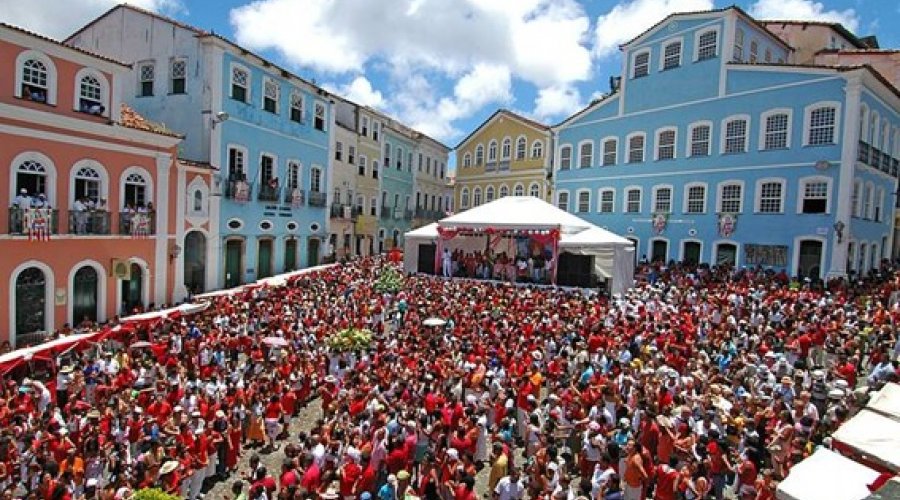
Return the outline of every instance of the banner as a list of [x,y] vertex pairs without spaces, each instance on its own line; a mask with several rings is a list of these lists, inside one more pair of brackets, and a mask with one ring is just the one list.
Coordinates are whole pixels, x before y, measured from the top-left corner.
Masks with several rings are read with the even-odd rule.
[[234,195],[233,200],[240,202],[245,202],[249,201],[250,197],[250,186],[247,182],[243,181],[236,181],[234,188]]
[[133,238],[148,238],[151,232],[150,229],[150,219],[149,214],[143,213],[136,213],[132,215],[131,222],[131,231]]
[[49,241],[52,230],[52,224],[53,210],[49,208],[30,208],[25,210],[24,225],[30,241]]
[[661,212],[657,213],[654,213],[651,218],[651,224],[655,234],[659,235],[663,233],[667,226],[669,215],[668,213]]
[[737,214],[731,213],[720,213],[718,219],[718,234],[722,237],[730,237],[734,232],[736,228],[737,218]]
[[304,202],[304,192],[296,187],[292,192],[291,199],[291,204],[294,208],[303,206]]

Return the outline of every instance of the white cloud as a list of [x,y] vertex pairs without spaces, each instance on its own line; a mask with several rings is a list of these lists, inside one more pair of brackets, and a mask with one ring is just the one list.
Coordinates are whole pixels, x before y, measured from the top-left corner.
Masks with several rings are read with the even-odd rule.
[[364,76],[356,76],[349,84],[337,87],[331,86],[336,93],[356,103],[378,109],[382,107],[386,103],[382,93],[374,88],[369,80]]
[[565,85],[544,88],[540,89],[535,100],[535,108],[532,115],[539,120],[546,120],[550,118],[556,118],[572,114],[583,106],[580,93],[577,88],[570,86]]
[[618,4],[607,13],[598,17],[595,29],[595,36],[594,53],[601,58],[610,56],[618,51],[618,46],[643,32],[672,13],[690,11],[697,11],[708,10],[714,7],[712,0],[627,0]]
[[[38,0],[34,1],[14,0],[0,0],[0,12],[2,12],[3,22],[14,25],[60,40],[65,39],[75,31],[106,11],[121,2],[121,0]],[[182,0],[129,0],[130,4],[149,10],[169,14],[184,11]]]
[[750,7],[749,13],[756,18],[765,19],[790,20],[811,20],[841,23],[846,28],[854,32],[859,28],[859,18],[855,10],[851,8],[842,11],[836,10],[826,10],[823,3],[812,0],[759,0]]

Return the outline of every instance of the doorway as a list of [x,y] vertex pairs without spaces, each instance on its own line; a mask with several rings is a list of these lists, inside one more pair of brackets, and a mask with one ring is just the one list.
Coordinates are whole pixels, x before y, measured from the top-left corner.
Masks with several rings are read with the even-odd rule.
[[434,274],[435,270],[436,244],[420,244],[419,247],[417,271],[421,273]]
[[651,262],[661,262],[665,263],[667,261],[668,253],[668,242],[664,240],[657,239],[652,242],[651,249]]
[[123,312],[127,315],[144,306],[143,295],[143,272],[142,267],[135,263],[130,263],[130,276],[128,280],[121,280],[121,292]]
[[295,270],[297,267],[296,260],[297,262],[297,242],[296,238],[290,238],[285,241],[284,272],[289,272]]
[[46,277],[43,271],[36,267],[29,267],[18,274],[15,284],[15,314],[16,336],[18,336],[46,330],[46,286]]
[[185,237],[184,244],[185,248],[184,253],[184,279],[186,288],[193,294],[201,293],[205,291],[206,258],[206,238],[204,234],[198,231],[190,231]]
[[307,267],[317,266],[319,263],[320,240],[317,238],[309,238],[308,242],[307,255]]
[[73,310],[71,321],[73,326],[80,324],[83,320],[89,320],[96,323],[98,316],[98,283],[99,279],[97,271],[92,266],[83,266],[74,274],[72,298]]
[[821,261],[823,249],[823,242],[816,240],[801,240],[799,248],[799,253],[797,273],[802,278],[809,278],[814,281],[820,279],[821,275]]
[[736,245],[729,243],[721,243],[716,247],[715,264],[718,265],[722,265],[733,266],[737,264],[737,249]]
[[231,288],[236,287],[242,283],[242,275],[243,241],[234,239],[226,241],[225,256],[225,288]]
[[268,238],[258,240],[257,269],[257,278],[260,279],[270,277],[273,273],[272,269],[273,245],[273,240]]
[[684,241],[683,246],[682,259],[685,264],[694,265],[698,264],[700,261],[702,249],[701,243],[694,241]]

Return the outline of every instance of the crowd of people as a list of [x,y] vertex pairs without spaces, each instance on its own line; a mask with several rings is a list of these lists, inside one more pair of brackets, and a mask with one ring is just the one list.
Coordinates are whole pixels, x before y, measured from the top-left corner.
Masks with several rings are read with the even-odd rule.
[[497,252],[489,251],[466,251],[459,249],[454,250],[444,249],[441,258],[441,272],[444,277],[455,277],[496,280],[514,283],[549,284],[552,272],[552,256],[540,251],[532,252],[515,253],[511,256],[504,251]]
[[[888,268],[879,279],[824,289],[800,282],[782,283],[771,273],[758,270],[677,266],[645,266],[640,273],[650,278],[622,296],[605,297],[590,291],[413,275],[396,294],[375,291],[377,276],[388,262],[368,258],[291,278],[286,285],[250,288],[216,298],[204,313],[146,324],[114,341],[67,355],[53,380],[8,379],[0,396],[0,498],[73,499],[128,499],[138,488],[158,487],[179,497],[196,500],[210,484],[226,480],[231,499],[252,499],[473,500],[482,496],[498,499],[716,499],[769,500],[792,466],[821,446],[830,446],[830,434],[864,404],[868,392],[897,379],[900,344],[894,329],[900,309],[888,300],[900,282]],[[344,329],[367,329],[373,333],[370,346],[338,351],[326,339]],[[306,406],[321,416],[298,433],[291,420]],[[269,453],[283,454],[280,471],[264,466]],[[249,453],[249,467],[239,465]]]

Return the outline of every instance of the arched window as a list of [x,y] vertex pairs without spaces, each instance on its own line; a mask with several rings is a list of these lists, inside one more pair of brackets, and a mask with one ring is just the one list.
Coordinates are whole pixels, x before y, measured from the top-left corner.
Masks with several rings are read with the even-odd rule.
[[28,59],[21,65],[21,83],[19,91],[22,98],[38,102],[48,102],[50,89],[49,86],[50,79],[48,67],[45,63],[37,59]]
[[484,162],[484,147],[481,143],[476,147],[475,154],[475,166],[482,166]]
[[498,146],[496,140],[492,140],[489,144],[488,149],[488,162],[492,162],[497,160],[497,150]]
[[469,192],[468,188],[462,188],[460,194],[460,207],[464,209],[468,208],[469,206]]
[[485,201],[489,203],[493,201],[494,199],[495,194],[495,190],[493,186],[487,186],[485,190]]
[[472,158],[470,152],[469,154],[468,152],[464,154],[463,161],[463,167],[471,167],[471,162]]
[[499,198],[501,198],[505,197],[509,195],[509,190],[508,186],[504,185],[501,185],[499,189],[498,194]]
[[501,155],[501,159],[505,160],[509,160],[511,156],[511,138],[507,137],[503,139],[502,144]]
[[480,187],[475,187],[473,191],[473,207],[481,206],[482,202],[482,192]]
[[520,137],[517,139],[516,150],[516,160],[523,160],[526,158],[527,146],[527,139],[524,137]]
[[48,173],[47,169],[43,164],[36,160],[26,160],[18,165],[16,172],[16,193],[20,193],[24,190],[28,196],[48,195]]
[[542,198],[540,186],[536,183],[532,183],[530,186],[529,191],[529,195],[533,197],[540,198]]
[[516,196],[524,196],[524,186],[521,184],[517,184],[514,186],[513,195]]
[[76,171],[74,179],[74,191],[73,202],[77,199],[87,199],[93,202],[97,202],[101,196],[101,187],[102,179],[100,174],[95,168],[88,166],[83,166]]
[[542,157],[543,147],[543,143],[538,140],[532,144],[531,157],[534,159]]
[[28,267],[20,272],[16,278],[15,283],[15,335],[18,336],[47,330],[46,306],[47,302],[47,279],[45,274],[39,267]]
[[201,190],[198,189],[193,192],[193,204],[192,208],[194,212],[203,212],[203,194]]
[[79,80],[77,110],[86,113],[99,116],[104,114],[106,110],[105,86],[97,75],[89,73],[82,76]]
[[145,207],[150,200],[149,195],[148,180],[143,174],[136,172],[132,172],[125,177],[124,185],[123,208],[134,208]]

